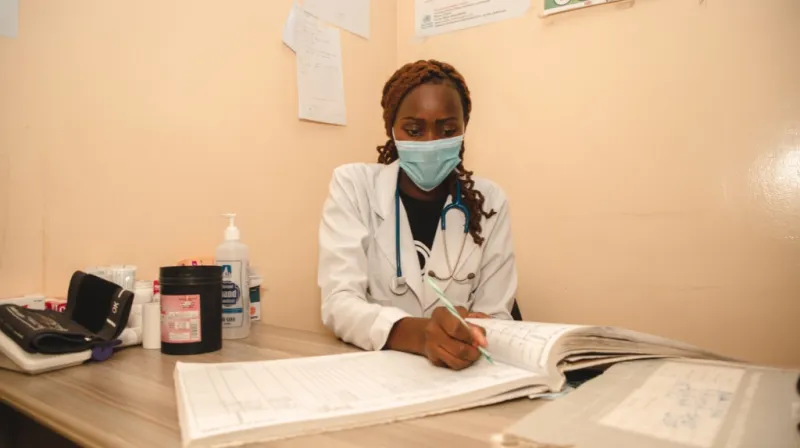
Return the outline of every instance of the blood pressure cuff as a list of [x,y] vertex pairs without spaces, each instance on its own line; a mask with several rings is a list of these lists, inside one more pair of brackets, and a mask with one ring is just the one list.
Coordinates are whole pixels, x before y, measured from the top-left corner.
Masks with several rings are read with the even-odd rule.
[[66,309],[62,314],[52,310],[33,310],[14,305],[0,305],[0,330],[28,353],[57,354],[79,352],[116,339],[126,326],[133,302],[133,293],[113,283],[98,277],[78,271],[74,273],[70,282]]
[[83,351],[91,348],[97,337],[81,326],[67,319],[65,315],[51,310],[33,310],[15,305],[1,305],[0,310],[0,327],[4,333],[28,353],[57,354]]

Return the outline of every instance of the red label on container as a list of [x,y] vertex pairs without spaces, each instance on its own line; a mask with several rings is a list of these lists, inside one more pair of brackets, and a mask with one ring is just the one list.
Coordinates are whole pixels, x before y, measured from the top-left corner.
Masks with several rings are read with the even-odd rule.
[[200,295],[161,295],[161,336],[162,342],[175,344],[184,343],[193,343],[201,341],[200,315]]

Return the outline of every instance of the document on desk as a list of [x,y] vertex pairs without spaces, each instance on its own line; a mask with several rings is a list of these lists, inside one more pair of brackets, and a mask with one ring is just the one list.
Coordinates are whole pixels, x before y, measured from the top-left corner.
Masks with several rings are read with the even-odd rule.
[[667,362],[650,375],[644,383],[608,414],[600,420],[601,424],[626,431],[640,433],[672,442],[704,448],[710,447],[727,415],[731,406],[733,398],[745,373],[741,368]]
[[344,90],[340,31],[325,24],[303,9],[296,6],[294,20],[294,38],[292,43],[296,52],[299,118],[312,121],[340,125],[346,125],[345,94]]
[[320,19],[331,24],[349,31],[366,39],[370,38],[370,0],[304,0],[303,7],[310,13]]
[[758,366],[691,360],[646,360],[616,364],[568,394],[531,413],[506,430],[506,437],[520,441],[519,446],[527,446],[525,442],[547,446],[579,448],[795,448],[800,446],[800,438],[791,411],[800,398],[790,393],[799,372]]
[[524,15],[530,8],[531,0],[415,0],[415,34],[419,37],[425,37],[483,25]]
[[509,366],[479,362],[465,370],[457,371],[432,366],[426,358],[393,351],[383,351],[259,362],[211,364],[177,363],[175,375],[179,414],[184,446],[208,446],[219,443],[245,443],[278,439],[304,434],[356,427],[416,417],[526,396],[540,383],[538,375]]
[[19,0],[0,0],[0,36],[15,38],[18,36],[19,8]]

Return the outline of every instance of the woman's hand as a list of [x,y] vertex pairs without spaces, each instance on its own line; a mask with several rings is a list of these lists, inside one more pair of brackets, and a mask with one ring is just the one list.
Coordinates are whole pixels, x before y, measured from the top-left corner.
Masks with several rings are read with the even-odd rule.
[[[469,324],[469,328],[465,327],[461,321],[454,316],[443,306],[435,309],[424,330],[424,345],[423,354],[436,366],[460,370],[469,366],[480,357],[477,346],[487,347],[484,328]],[[463,319],[470,314],[462,307],[455,307]]]
[[467,316],[468,318],[472,318],[487,319],[491,318],[490,316],[484,313],[478,312],[469,312]]

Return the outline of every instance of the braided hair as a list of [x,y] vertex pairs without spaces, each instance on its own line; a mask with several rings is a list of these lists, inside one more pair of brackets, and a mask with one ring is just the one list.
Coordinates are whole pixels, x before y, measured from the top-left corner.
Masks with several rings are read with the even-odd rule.
[[[381,103],[386,133],[389,138],[385,144],[377,147],[379,163],[390,164],[398,159],[398,152],[392,136],[392,131],[400,105],[405,96],[415,88],[423,84],[448,84],[455,88],[461,98],[465,126],[468,122],[471,110],[471,101],[469,90],[463,77],[455,68],[448,64],[434,60],[421,60],[405,65],[396,71],[384,86]],[[474,188],[473,172],[465,169],[463,163],[463,156],[465,149],[463,142],[459,155],[462,160],[448,179],[450,195],[456,196],[456,182],[461,182],[462,201],[469,212],[468,231],[477,245],[482,245],[485,239],[481,235],[481,217],[490,218],[496,213],[493,209],[487,212],[483,209],[485,199],[482,193]]]

